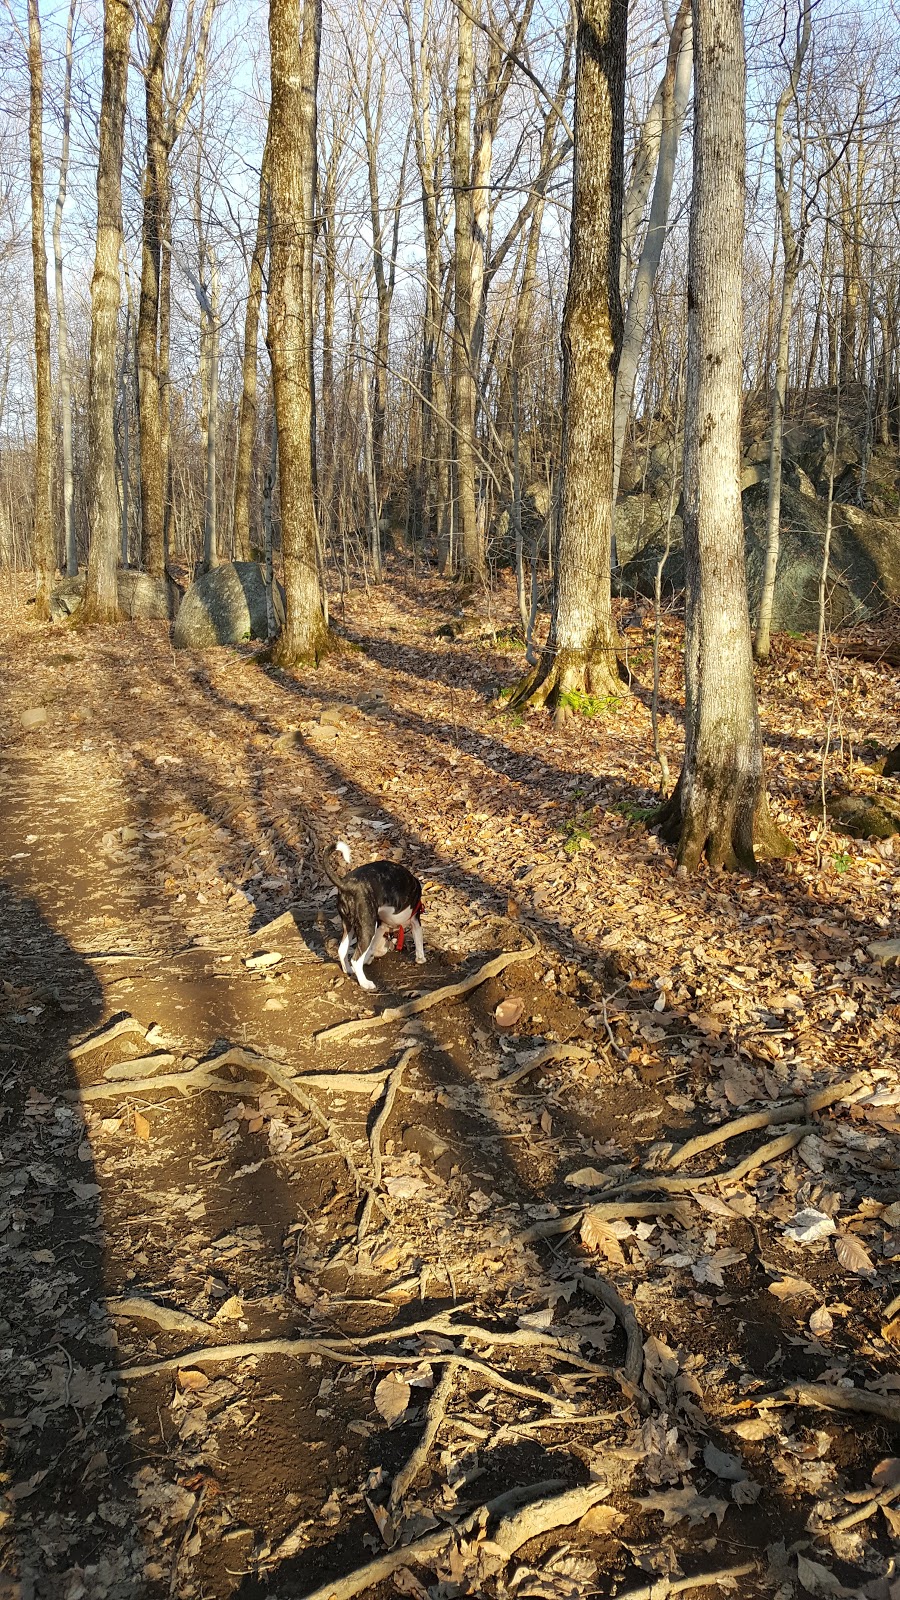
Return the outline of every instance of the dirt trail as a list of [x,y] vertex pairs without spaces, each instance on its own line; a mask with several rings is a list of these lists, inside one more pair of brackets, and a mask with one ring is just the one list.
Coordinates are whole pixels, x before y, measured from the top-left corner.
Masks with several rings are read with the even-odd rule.
[[[247,651],[173,658],[162,627],[68,635],[22,627],[7,645],[0,783],[0,1082],[0,1375],[6,1504],[0,1515],[0,1597],[21,1600],[296,1597],[446,1526],[447,1548],[359,1592],[564,1599],[739,1568],[738,1597],[794,1592],[800,1550],[876,1600],[891,1545],[876,1517],[843,1534],[830,1525],[897,1440],[890,1422],[772,1405],[779,1386],[798,1377],[877,1385],[894,1364],[880,1314],[892,1295],[895,1065],[882,1045],[898,993],[891,977],[847,956],[880,926],[861,866],[847,907],[788,877],[754,887],[678,886],[641,835],[598,801],[646,713],[626,705],[611,743],[598,728],[570,748],[493,726],[483,707],[494,665],[430,647],[338,659],[314,680],[264,674]],[[805,1091],[852,1068],[869,1067],[882,1098],[821,1114],[814,1137],[739,1183],[700,1187],[671,1210],[660,1195],[635,1217],[595,1215],[583,1233],[558,1231],[580,1203],[622,1186],[658,1147],[751,1106]],[[307,851],[306,812],[364,855],[397,849],[426,877],[426,969],[395,953],[376,964],[373,1002],[337,970],[330,895]],[[579,1527],[547,1533],[508,1563],[464,1518],[508,1490],[545,1494],[594,1481],[604,1497]],[[316,1044],[316,1030],[442,984],[532,940],[539,952],[452,1006],[335,1044]],[[716,1020],[792,917],[779,993],[728,1027]],[[870,1264],[787,1242],[785,1225],[805,1206],[833,1218]],[[770,1136],[766,1130],[714,1151],[690,1171],[726,1168]],[[181,1093],[168,1079],[218,1057],[218,1083]],[[456,684],[447,716],[421,687],[425,671]],[[617,849],[601,874],[587,844],[606,826]],[[435,1436],[402,1491],[396,1476],[431,1429]],[[107,1086],[132,1069],[165,1082]],[[36,706],[47,713],[26,736],[20,714]],[[512,998],[514,1020],[498,1026],[495,1007]],[[779,995],[806,994],[803,1017]],[[773,1296],[780,1273],[801,1287]]]

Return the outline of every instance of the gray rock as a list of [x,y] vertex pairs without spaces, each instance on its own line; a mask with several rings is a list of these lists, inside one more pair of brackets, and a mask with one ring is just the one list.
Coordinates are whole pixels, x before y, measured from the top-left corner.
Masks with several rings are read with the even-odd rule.
[[347,720],[345,708],[339,705],[328,705],[321,711],[319,722],[324,726],[333,726],[339,728],[343,727]]
[[[131,569],[121,569],[117,575],[118,599],[121,613],[130,620],[152,620],[169,621],[177,614],[183,593],[181,587],[168,575],[157,577]],[[51,617],[54,622],[64,620],[78,610],[83,601],[86,579],[84,571],[74,576],[61,579],[54,587],[50,596]]]
[[20,721],[22,725],[26,730],[30,730],[47,722],[47,712],[45,708],[41,707],[29,708],[20,713]]
[[[253,562],[222,563],[197,579],[189,588],[179,609],[173,633],[173,643],[178,648],[208,648],[216,645],[235,644],[251,639],[267,639],[267,622],[264,568]],[[280,626],[284,620],[284,590],[276,583],[274,598],[276,620]]]
[[826,805],[828,815],[839,830],[857,838],[887,839],[900,832],[900,804],[883,795],[863,794],[846,794],[828,798]]

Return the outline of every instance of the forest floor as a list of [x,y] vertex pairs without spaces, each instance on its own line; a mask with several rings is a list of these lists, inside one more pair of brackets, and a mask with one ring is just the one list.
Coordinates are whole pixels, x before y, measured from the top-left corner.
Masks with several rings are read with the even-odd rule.
[[[889,1308],[900,1286],[900,969],[880,963],[877,943],[897,932],[900,866],[894,843],[855,842],[822,826],[820,761],[829,732],[828,782],[890,790],[864,763],[899,737],[900,683],[895,670],[832,656],[816,678],[809,641],[781,638],[759,685],[772,806],[798,853],[749,877],[677,876],[672,857],[634,816],[655,798],[649,704],[651,627],[631,618],[632,691],[559,732],[544,715],[505,716],[496,691],[516,681],[523,657],[496,638],[437,634],[458,605],[452,586],[396,568],[383,590],[353,593],[335,617],[347,644],[318,671],[295,676],[266,667],[255,646],[175,654],[163,624],[80,631],[29,623],[23,585],[5,584],[0,733],[0,1429],[0,1600],[223,1600],[359,1594],[563,1600],[586,1596],[900,1595],[900,1322]],[[305,817],[363,858],[395,854],[424,880],[426,967],[395,951],[374,965],[371,997],[338,971],[333,894],[309,849]],[[322,1031],[441,988],[507,952],[519,957],[456,1000],[336,1036]],[[670,618],[663,634],[661,738],[674,775],[681,740],[680,630]],[[507,587],[491,602],[498,625],[513,616]]]

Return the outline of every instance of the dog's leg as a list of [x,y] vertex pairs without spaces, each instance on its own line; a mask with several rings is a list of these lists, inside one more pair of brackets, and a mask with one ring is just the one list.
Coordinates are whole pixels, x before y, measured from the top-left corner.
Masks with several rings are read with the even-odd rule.
[[415,960],[417,964],[424,964],[426,959],[425,954],[423,937],[421,925],[417,916],[413,915],[410,921],[409,926],[413,936],[415,951]]
[[351,943],[351,935],[349,931],[345,929],[338,949],[338,956],[342,970],[347,975],[351,974],[351,965],[347,958]]
[[351,961],[351,968],[361,987],[369,991],[374,991],[377,985],[365,976],[364,969],[366,962],[371,959],[377,945],[379,936],[379,924],[377,918],[366,916],[360,922],[358,943],[356,955]]

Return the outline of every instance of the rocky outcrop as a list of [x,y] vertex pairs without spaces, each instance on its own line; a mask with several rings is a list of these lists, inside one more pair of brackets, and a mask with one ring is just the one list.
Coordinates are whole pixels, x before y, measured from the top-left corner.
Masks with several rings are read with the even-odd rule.
[[[236,644],[250,639],[265,640],[268,635],[264,568],[253,562],[221,563],[201,576],[190,586],[180,606],[173,633],[173,643],[178,648],[202,649],[219,645]],[[276,583],[274,594],[275,617],[279,627],[284,621],[284,590]]]
[[[148,620],[171,621],[177,614],[184,590],[169,576],[153,577],[146,573],[130,569],[122,569],[117,573],[118,598],[121,614],[129,620]],[[52,621],[61,621],[77,612],[83,601],[87,575],[83,571],[71,577],[61,578],[49,595]]]

